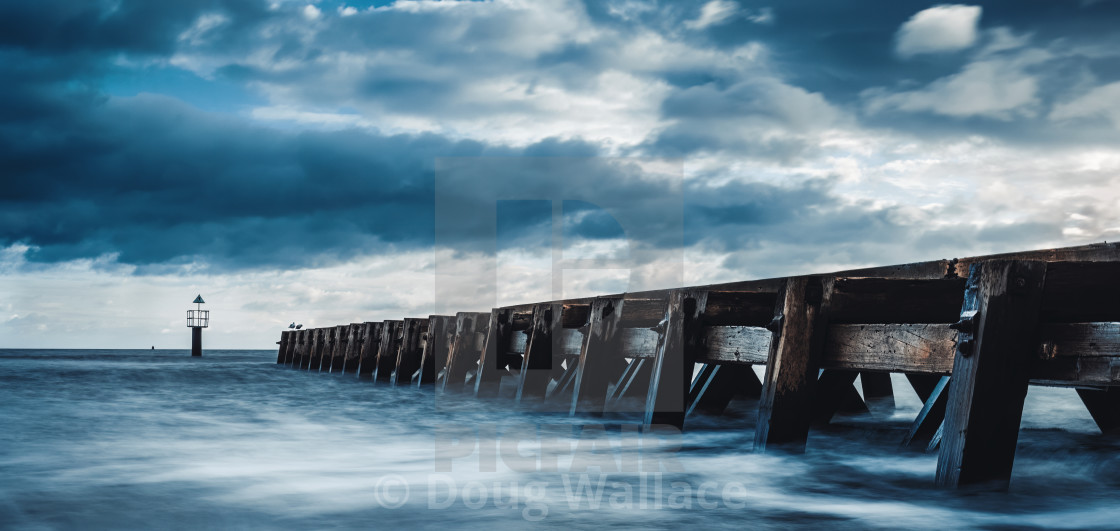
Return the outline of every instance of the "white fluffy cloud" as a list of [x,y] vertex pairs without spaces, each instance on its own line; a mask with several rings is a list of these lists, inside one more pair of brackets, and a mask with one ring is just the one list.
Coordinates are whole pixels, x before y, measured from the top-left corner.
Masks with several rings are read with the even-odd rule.
[[958,5],[940,5],[918,12],[902,25],[897,33],[895,51],[900,57],[907,58],[918,54],[955,52],[972,46],[977,40],[977,27],[981,14],[982,8],[978,6]]

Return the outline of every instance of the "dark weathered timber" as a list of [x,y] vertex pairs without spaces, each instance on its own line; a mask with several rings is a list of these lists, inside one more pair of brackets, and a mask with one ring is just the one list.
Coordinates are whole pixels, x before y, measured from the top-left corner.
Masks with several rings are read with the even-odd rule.
[[695,361],[703,347],[705,318],[709,291],[684,289],[671,291],[668,305],[663,319],[664,327],[658,342],[648,389],[643,423],[650,425],[671,425],[683,430],[687,408],[687,400],[694,370]]
[[392,374],[396,367],[396,363],[402,338],[403,320],[385,320],[383,324],[380,344],[373,374],[374,381],[391,381]]
[[835,285],[829,321],[835,324],[866,324],[889,323],[898,324],[921,323],[951,323],[956,321],[961,306],[965,280],[958,278],[936,279],[843,278],[837,278]]
[[927,401],[939,383],[941,383],[941,376],[934,374],[923,374],[907,373],[906,377],[916,393],[923,403]]
[[335,327],[334,337],[335,341],[329,354],[324,356],[320,368],[320,372],[333,372],[336,362],[340,364],[342,358],[345,354],[345,351],[348,346],[349,336],[349,325],[340,325]]
[[[1004,489],[1009,485],[1024,400],[1028,388],[1030,357],[1037,342],[1039,312],[1047,271],[1046,262],[1016,261],[995,261],[975,264],[970,272],[962,314],[962,326],[951,380],[938,462],[936,483],[946,487],[982,486]],[[974,309],[977,317],[968,324],[964,320]]]
[[1120,321],[1120,272],[1120,262],[1058,262],[1048,264],[1040,311],[1040,319],[1044,322],[1111,322]]
[[890,373],[882,372],[861,371],[859,377],[863,391],[863,397],[867,407],[876,415],[889,416],[895,411],[894,391]]
[[834,368],[940,374],[948,374],[952,369],[952,361],[955,348],[956,332],[944,324],[878,324],[874,325],[835,325],[830,327],[825,348],[825,365]]
[[968,277],[970,273],[970,266],[975,263],[994,260],[1027,260],[1051,262],[1120,262],[1120,241],[1111,243],[1099,243],[1070,247],[986,255],[962,258],[952,261],[951,276]]
[[761,382],[750,365],[713,365],[705,365],[709,373],[705,379],[698,378],[693,388],[699,387],[694,397],[690,395],[689,409],[688,414],[697,413],[713,416],[721,415],[735,397],[742,396],[758,398],[761,392]]
[[282,331],[278,349],[277,361],[275,362],[278,364],[282,364],[284,359],[286,350],[287,350],[292,332],[286,331]]
[[391,385],[409,385],[414,374],[421,367],[423,350],[425,341],[424,337],[428,328],[428,320],[424,318],[404,318],[402,328],[402,339],[398,351],[398,356],[391,377]]
[[335,373],[343,373],[345,362],[349,353],[356,344],[356,332],[361,323],[351,323],[341,327],[341,333],[342,343],[341,348],[337,349],[333,354],[330,366],[330,372]]
[[438,387],[441,391],[454,390],[461,390],[465,384],[467,375],[477,369],[477,364],[480,354],[481,347],[479,340],[482,331],[486,330],[489,324],[489,313],[473,312],[458,312],[456,316],[455,329],[452,343],[448,355],[444,379]]
[[311,339],[312,329],[305,329],[298,332],[297,337],[297,348],[293,351],[290,365],[294,368],[299,368],[301,365],[303,357],[308,355]]
[[359,364],[357,375],[360,378],[366,376],[372,376],[376,369],[377,365],[377,359],[381,343],[382,333],[384,326],[384,322],[366,322],[367,330],[360,355]]
[[940,429],[944,419],[948,395],[947,389],[950,381],[950,376],[939,376],[937,382],[924,393],[925,397],[922,410],[918,414],[900,445],[903,448],[922,450],[927,449],[936,432]]
[[1110,435],[1120,435],[1120,388],[1110,388],[1101,390],[1093,389],[1077,389],[1078,394],[1103,434]]
[[622,323],[627,301],[620,297],[596,298],[592,304],[587,332],[584,337],[573,383],[570,407],[570,414],[583,413],[603,413],[609,383],[616,381],[627,365],[622,355]]
[[446,367],[448,351],[454,326],[454,316],[430,315],[428,319],[428,326],[421,364],[422,368],[420,377],[417,382],[417,386],[432,384],[436,382],[438,373]]
[[[515,400],[519,404],[530,399],[540,399],[544,397],[555,368],[559,368],[560,360],[559,356],[554,356],[554,351],[560,351],[561,347],[557,344],[561,338],[560,334],[553,333],[561,330],[564,320],[563,314],[568,311],[568,307],[546,303],[533,306],[531,325],[528,329],[528,337],[518,384],[518,388]],[[587,312],[582,312],[582,318],[586,320]]]
[[510,364],[509,345],[513,334],[512,319],[512,309],[495,308],[491,312],[485,338],[484,346],[480,354],[478,368],[474,382],[474,395],[479,396],[494,396],[498,394],[503,375],[508,374],[507,368]]
[[306,353],[300,357],[298,369],[307,371],[312,361],[322,349],[324,340],[324,329],[317,328],[310,331],[310,339]]
[[773,322],[774,336],[771,343],[755,436],[755,448],[759,451],[775,449],[797,452],[804,451],[811,419],[814,392],[824,348],[828,309],[834,279],[818,277],[791,277],[778,293]]
[[528,330],[532,327],[533,317],[533,313],[536,307],[543,305],[560,308],[561,324],[559,325],[563,328],[573,329],[583,327],[587,322],[590,309],[590,304],[578,304],[554,302],[532,304],[524,311],[515,311],[512,318],[513,326],[513,331],[523,331]]
[[339,370],[343,374],[356,372],[360,364],[361,349],[362,349],[366,340],[366,334],[368,330],[368,323],[352,323],[349,328],[349,336],[350,340]]
[[652,358],[634,358],[627,366],[607,396],[605,412],[626,411],[632,410],[628,407],[624,407],[624,404],[638,401],[644,412],[644,403],[647,397],[653,364]]
[[837,412],[867,412],[868,408],[854,386],[854,382],[859,373],[855,371],[844,370],[826,369],[818,377],[814,394],[811,425],[820,426],[829,424]]

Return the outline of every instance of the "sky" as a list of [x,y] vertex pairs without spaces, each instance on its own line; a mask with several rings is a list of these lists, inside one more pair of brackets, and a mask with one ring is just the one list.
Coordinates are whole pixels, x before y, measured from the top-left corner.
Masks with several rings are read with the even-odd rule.
[[[898,1],[469,1],[103,0],[0,0],[0,348],[188,348],[185,312],[199,293],[212,313],[205,348],[271,348],[289,322],[317,327],[614,292],[691,285],[1115,240],[1120,236],[1120,8],[1118,0],[1013,0],[962,4]],[[585,263],[559,277],[550,275],[557,256]]]

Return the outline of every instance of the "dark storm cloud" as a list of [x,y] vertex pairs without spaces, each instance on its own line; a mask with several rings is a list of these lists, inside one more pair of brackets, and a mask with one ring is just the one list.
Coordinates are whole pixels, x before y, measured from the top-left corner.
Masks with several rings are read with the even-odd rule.
[[[312,266],[362,255],[430,247],[434,241],[435,159],[443,157],[559,157],[584,159],[569,177],[571,187],[622,200],[627,218],[649,227],[671,226],[657,202],[677,198],[684,215],[684,243],[724,252],[781,244],[837,245],[870,239],[885,245],[924,238],[932,245],[969,236],[1012,239],[1058,230],[1049,225],[996,227],[983,234],[925,232],[895,208],[844,200],[829,179],[788,184],[687,182],[682,188],[642,180],[640,175],[593,158],[605,150],[591,141],[547,139],[520,149],[432,134],[392,135],[365,130],[295,132],[262,127],[237,116],[207,113],[165,96],[109,97],[99,86],[100,78],[124,62],[171,58],[202,14],[222,17],[190,50],[216,60],[216,75],[244,83],[269,83],[285,87],[314,104],[330,104],[341,89],[347,98],[434,118],[537,111],[499,100],[462,103],[463,86],[512,70],[551,79],[565,86],[580,86],[596,73],[626,66],[612,62],[610,42],[574,42],[534,54],[500,53],[523,15],[475,18],[465,25],[437,12],[383,14],[330,19],[331,29],[307,38],[288,22],[300,20],[294,9],[270,10],[264,2],[53,2],[0,4],[0,172],[0,245],[33,245],[30,260],[48,263],[117,253],[120,262],[152,270],[198,260],[217,269]],[[787,161],[812,155],[814,143],[804,135],[835,123],[830,102],[857,101],[860,90],[893,84],[900,74],[920,85],[957,71],[968,55],[901,63],[890,51],[897,26],[928,3],[840,9],[839,4],[796,2],[773,6],[776,22],[765,26],[741,17],[683,36],[688,43],[728,47],[756,39],[773,47],[780,73],[802,86],[783,83],[769,68],[747,77],[678,63],[650,67],[651,80],[664,80],[675,89],[660,106],[668,125],[639,148],[648,154],[682,156],[702,151],[726,151],[745,158]],[[314,59],[339,48],[357,54],[406,49],[415,60],[393,68],[359,72],[345,88],[322,82],[325,67]],[[620,235],[611,217],[574,204],[567,212],[573,237],[610,238]],[[515,208],[501,232],[513,240],[536,237],[551,218]],[[241,60],[240,53],[257,49],[258,30],[268,24],[273,61],[293,61],[291,68],[270,70]],[[700,2],[635,19],[656,28],[675,27],[697,16]],[[492,185],[534,194],[535,181],[518,171],[477,176]],[[984,15],[985,26],[1006,20],[1022,32],[1035,26],[1002,7]],[[898,123],[912,131],[941,122],[948,132],[966,121],[943,117]],[[655,230],[642,244],[658,247],[680,245],[680,239]],[[594,21],[627,28],[618,18],[589,7]],[[465,230],[452,242],[465,248],[486,248]],[[1110,67],[1087,60],[1084,67],[1105,76]],[[467,207],[493,198],[464,196],[459,199]],[[778,128],[789,134],[761,137],[764,128]],[[852,260],[876,261],[865,247]],[[881,127],[888,127],[885,114],[866,118]],[[1014,135],[1014,122],[990,122]],[[1035,39],[1058,38],[1040,30]]]

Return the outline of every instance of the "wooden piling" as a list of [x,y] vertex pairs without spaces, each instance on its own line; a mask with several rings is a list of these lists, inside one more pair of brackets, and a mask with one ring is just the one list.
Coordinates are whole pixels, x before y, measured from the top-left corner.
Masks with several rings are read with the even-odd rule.
[[708,303],[708,290],[672,290],[663,320],[659,326],[660,334],[649,384],[644,419],[645,424],[664,424],[683,429],[690,386],[694,370],[694,364],[699,350],[702,346],[704,321],[703,317]]
[[376,369],[377,365],[377,358],[381,343],[382,333],[384,325],[382,322],[365,322],[366,330],[359,358],[359,363],[357,374],[359,378],[366,376],[372,376]]
[[287,350],[292,332],[288,331],[282,331],[278,351],[276,364],[282,364],[284,360],[286,350]]
[[494,396],[498,394],[502,377],[508,373],[507,368],[513,359],[508,354],[508,349],[513,332],[512,321],[512,309],[506,308],[496,308],[491,311],[483,349],[481,350],[476,377],[474,379],[474,395],[479,396]]
[[755,436],[755,450],[764,451],[777,448],[795,452],[804,451],[811,417],[814,392],[822,356],[829,307],[834,279],[829,277],[790,277],[780,289],[771,326],[772,335]]
[[598,297],[592,302],[589,320],[588,331],[584,336],[578,363],[572,384],[573,389],[569,411],[572,416],[578,413],[601,413],[604,408],[608,387],[625,369],[626,364],[621,355],[621,325],[624,312],[625,301],[623,297]]
[[[361,350],[365,340],[365,335],[368,329],[368,323],[351,323],[348,328],[348,338],[347,347],[336,371],[344,374],[356,372],[359,366]],[[333,366],[331,370],[336,370]]]
[[482,346],[480,342],[481,331],[486,330],[489,324],[489,313],[473,312],[458,312],[456,316],[455,330],[453,340],[448,355],[444,378],[438,387],[440,391],[455,390],[461,390],[465,384],[467,376],[477,370],[477,365],[480,355]]
[[426,333],[428,329],[428,318],[405,318],[402,325],[402,338],[395,367],[391,379],[391,385],[410,385],[414,374],[421,366]]
[[454,316],[430,315],[428,319],[428,328],[421,361],[421,375],[417,382],[417,386],[432,384],[436,383],[438,374],[445,369],[447,362],[447,355],[454,331]]
[[1038,318],[1046,274],[1046,263],[1029,261],[994,261],[975,264],[970,272],[961,315],[956,355],[949,390],[935,482],[945,487],[985,486],[1006,490],[1010,480],[1023,405],[1030,377],[1029,365],[1037,343]]
[[518,384],[518,388],[515,400],[519,404],[531,399],[536,400],[544,398],[555,367],[559,368],[560,363],[559,356],[554,357],[554,350],[561,349],[554,343],[560,339],[559,333],[562,329],[562,315],[564,307],[558,304],[544,303],[533,306],[530,326]]
[[379,346],[373,374],[374,381],[391,381],[392,374],[395,369],[402,338],[402,320],[385,320],[382,326],[381,341]]

